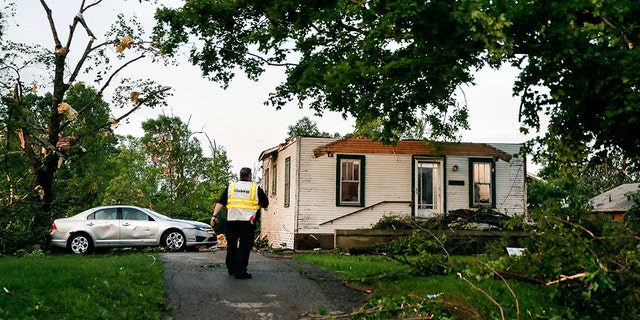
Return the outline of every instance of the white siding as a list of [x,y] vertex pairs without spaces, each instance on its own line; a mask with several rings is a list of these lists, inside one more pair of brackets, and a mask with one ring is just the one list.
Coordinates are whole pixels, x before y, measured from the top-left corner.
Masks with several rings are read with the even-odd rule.
[[[270,168],[270,180],[277,179],[276,191],[274,195],[270,186],[268,195],[270,203],[268,210],[263,210],[261,220],[261,237],[266,239],[272,247],[281,248],[282,243],[287,248],[293,248],[294,241],[296,208],[296,166],[298,161],[297,156],[297,142],[287,146],[278,153],[276,158],[270,160],[275,160],[276,166],[276,176],[274,176],[273,167],[271,161],[267,160],[263,161],[263,168]],[[285,208],[285,159],[291,156],[291,185],[290,206]]]
[[516,215],[522,215],[526,213],[526,159],[520,155],[516,157],[515,155],[520,151],[521,144],[490,144],[494,147],[502,150],[515,156],[509,162],[499,160],[496,164],[496,207],[500,212],[511,216]]
[[[316,159],[313,149],[336,140],[331,138],[297,137],[279,150],[275,159],[277,166],[277,193],[273,195],[269,192],[270,208],[262,214],[262,236],[267,238],[271,245],[278,247],[285,243],[287,248],[294,248],[294,234],[332,234],[335,229],[346,229],[369,228],[384,216],[393,215],[411,215],[413,160],[413,155],[403,154],[348,154],[358,156],[364,156],[365,189],[364,193],[365,207],[336,206],[336,174],[337,154],[326,154]],[[525,159],[514,157],[509,163],[499,159],[496,163],[496,179],[495,184],[497,210],[510,215],[524,213],[526,205],[525,166]],[[446,156],[444,162],[444,198],[446,211],[469,208],[469,156]],[[285,160],[288,156],[291,160],[290,207],[284,207],[285,169]],[[517,153],[521,144],[495,144],[493,146],[511,154]],[[268,159],[264,159],[263,168],[273,168]],[[462,181],[463,185],[450,185],[449,181]],[[272,169],[270,169],[270,179],[274,179]]]
[[[334,176],[325,176],[322,166],[316,168],[313,164],[313,148],[332,142],[336,139],[328,138],[296,137],[294,141],[280,150],[275,160],[277,167],[277,190],[275,195],[269,194],[270,208],[262,214],[261,236],[266,238],[273,247],[280,248],[283,243],[288,248],[294,248],[294,235],[299,232],[299,224],[309,224],[308,220],[314,221],[308,214],[302,219],[298,218],[305,215],[298,212],[309,211],[309,207],[321,207],[325,204],[312,195],[315,193],[330,192],[335,189],[335,182],[327,188],[323,180],[334,181]],[[290,177],[290,206],[285,208],[285,160],[288,156],[291,160],[290,165],[291,170]],[[269,161],[263,161],[263,168],[271,168]],[[274,174],[270,171],[271,180]],[[310,180],[309,176],[315,178]],[[320,217],[315,219],[319,221]]]
[[306,138],[302,140],[301,153],[301,161],[299,181],[299,198],[298,233],[306,233],[302,230],[313,229],[317,232],[318,226],[324,219],[327,209],[335,206],[335,157],[329,157],[326,155],[316,159],[312,150],[333,140],[313,138]]
[[[469,197],[470,184],[469,179],[469,157],[453,156],[447,156],[446,159],[445,180],[446,208],[447,212],[451,210],[462,209],[468,209],[470,204]],[[449,181],[462,181],[464,185],[450,185]],[[457,171],[452,170],[454,166],[457,166]]]
[[[364,171],[365,177],[365,210],[361,207],[336,206],[336,169],[337,155],[314,158],[312,152],[303,152],[302,157],[307,159],[301,169],[301,189],[298,233],[333,233],[333,229],[351,229],[369,227],[377,222],[384,215],[406,215],[412,213],[409,204],[411,200],[411,155],[366,154]],[[385,201],[404,201],[407,203],[380,203]],[[333,220],[333,223],[324,223]]]

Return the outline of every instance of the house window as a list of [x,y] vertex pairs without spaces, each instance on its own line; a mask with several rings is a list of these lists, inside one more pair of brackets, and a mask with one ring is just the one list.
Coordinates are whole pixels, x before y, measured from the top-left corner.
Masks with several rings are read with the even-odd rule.
[[470,179],[472,183],[470,184],[471,188],[470,193],[471,207],[477,207],[482,206],[491,207],[495,207],[495,177],[494,162],[490,159],[470,159]]
[[289,207],[290,205],[290,178],[291,164],[290,157],[285,158],[285,188],[284,193],[285,191],[284,198],[284,207]]
[[336,171],[337,177],[337,190],[336,195],[337,201],[337,205],[358,206],[364,206],[364,164],[365,160],[364,156],[350,156],[338,155],[337,160],[337,167]]
[[272,195],[276,195],[277,191],[277,169],[276,162],[275,162],[273,163],[272,164],[272,170],[271,168],[272,174],[271,193]]

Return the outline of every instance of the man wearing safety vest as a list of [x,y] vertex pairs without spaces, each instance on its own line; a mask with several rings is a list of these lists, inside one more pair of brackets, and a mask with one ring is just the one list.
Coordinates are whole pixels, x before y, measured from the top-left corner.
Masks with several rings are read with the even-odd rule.
[[250,279],[252,276],[247,271],[249,256],[254,244],[255,230],[255,222],[260,216],[260,212],[261,208],[267,208],[269,204],[268,198],[263,189],[252,181],[252,174],[250,168],[245,167],[240,170],[240,181],[231,183],[222,193],[214,209],[213,215],[211,219],[211,225],[214,226],[217,221],[217,216],[224,206],[227,210],[226,237],[227,242],[226,265],[229,275],[234,275],[236,279]]

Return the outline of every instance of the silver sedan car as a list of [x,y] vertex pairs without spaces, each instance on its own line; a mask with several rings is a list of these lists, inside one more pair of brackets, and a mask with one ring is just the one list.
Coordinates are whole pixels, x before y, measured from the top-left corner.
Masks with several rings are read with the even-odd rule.
[[194,250],[202,246],[214,246],[217,242],[217,236],[210,225],[195,221],[174,219],[149,209],[125,205],[115,205],[92,208],[84,211],[72,217],[56,219],[52,224],[51,237],[53,247],[65,248],[71,252],[79,254],[90,252],[96,248],[133,247],[141,247],[162,246],[171,251]]

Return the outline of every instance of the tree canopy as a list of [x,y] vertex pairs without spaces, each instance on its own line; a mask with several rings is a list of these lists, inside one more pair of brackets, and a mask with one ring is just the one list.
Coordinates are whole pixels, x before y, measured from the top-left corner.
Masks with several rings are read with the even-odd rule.
[[312,120],[307,117],[303,117],[294,124],[288,126],[287,134],[289,137],[300,136],[330,137],[338,137],[340,136],[337,132],[333,135],[327,132],[321,132],[318,128],[316,122]]
[[[590,151],[617,148],[628,158],[640,155],[640,137],[633,132],[639,121],[637,53],[639,3],[631,0],[519,1],[506,0],[400,1],[360,1],[344,0],[303,2],[291,0],[213,0],[205,1],[187,0],[181,8],[164,8],[157,11],[156,40],[167,54],[177,53],[182,44],[190,43],[190,58],[192,63],[200,66],[204,75],[226,86],[240,67],[254,80],[269,66],[283,66],[286,70],[286,80],[276,87],[266,103],[279,108],[287,101],[297,99],[300,104],[307,103],[318,113],[329,110],[352,116],[362,123],[381,122],[383,131],[378,139],[391,143],[421,118],[427,119],[429,138],[456,139],[456,130],[467,125],[468,110],[454,98],[460,85],[473,83],[475,70],[484,65],[496,67],[510,63],[522,70],[512,92],[521,98],[520,114],[523,132],[546,132],[535,141],[560,161],[575,163],[582,161]],[[550,118],[549,128],[540,128],[543,115]]]
[[547,155],[552,155],[558,162],[575,163],[582,161],[589,152],[600,152],[604,157],[619,152],[628,157],[637,159],[640,155],[640,137],[631,129],[640,126],[640,93],[638,89],[640,74],[634,66],[640,62],[640,54],[635,46],[640,39],[638,15],[640,11],[640,4],[636,1],[599,1],[576,0],[564,2],[548,1],[522,2],[502,1],[496,4],[497,10],[504,10],[506,16],[512,23],[505,30],[511,50],[510,61],[522,70],[513,91],[521,96],[521,115],[526,126],[538,129],[540,113],[548,114],[550,123],[547,132],[539,140],[548,150]]
[[466,106],[457,104],[454,95],[459,85],[472,81],[472,71],[482,65],[483,43],[471,37],[468,29],[458,17],[461,13],[456,2],[418,2],[408,1],[367,3],[356,1],[303,2],[295,1],[186,1],[184,7],[177,9],[163,8],[155,14],[160,23],[156,29],[156,42],[161,43],[165,53],[173,53],[192,37],[200,39],[191,49],[190,61],[200,66],[204,75],[226,86],[233,77],[237,67],[243,69],[251,79],[257,79],[267,66],[283,66],[286,70],[287,79],[277,87],[267,103],[278,108],[296,97],[300,103],[308,100],[312,108],[320,114],[327,109],[367,121],[380,120],[385,130],[380,139],[390,142],[395,140],[394,131],[403,131],[415,125],[417,110],[426,110],[432,135],[449,137],[458,124],[466,122],[467,114]]

